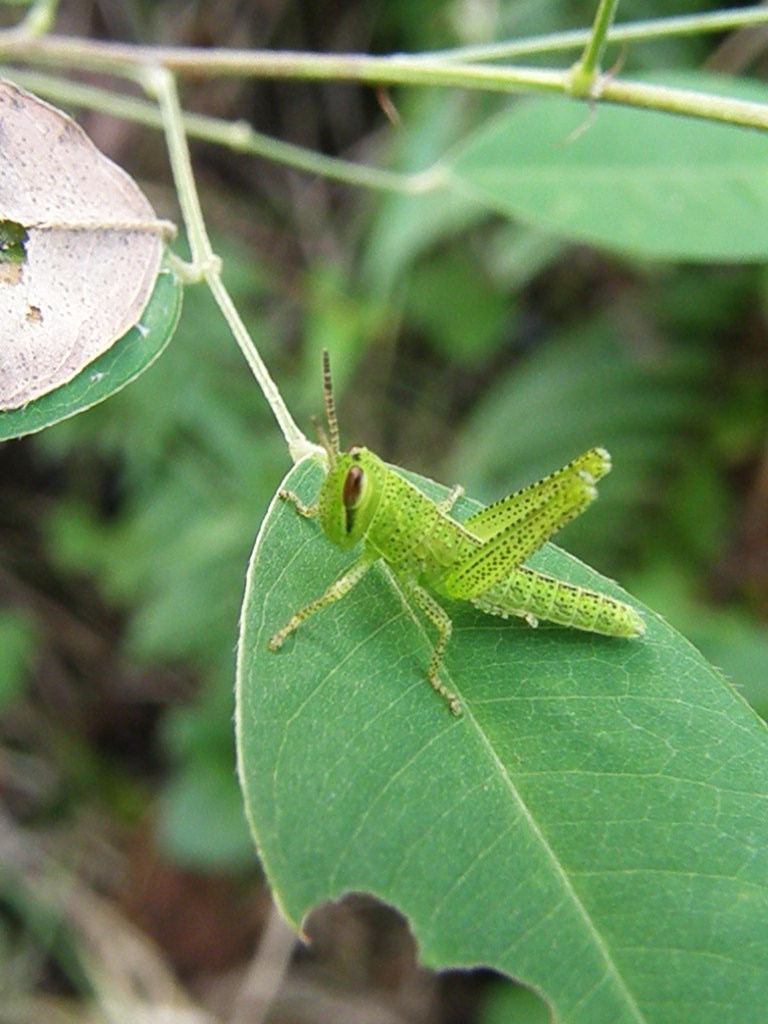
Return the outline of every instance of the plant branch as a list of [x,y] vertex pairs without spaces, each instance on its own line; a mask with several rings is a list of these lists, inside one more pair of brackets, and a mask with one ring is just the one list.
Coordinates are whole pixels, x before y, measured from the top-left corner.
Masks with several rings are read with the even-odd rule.
[[593,98],[624,105],[633,106],[696,117],[702,119],[761,129],[768,130],[768,104],[738,100],[727,97],[629,80],[621,80],[607,74],[598,79]]
[[203,278],[210,266],[220,270],[207,233],[191,166],[191,162],[181,117],[177,94],[173,77],[169,72],[161,68],[140,69],[138,79],[147,91],[157,98],[175,184],[190,247],[193,267]]
[[[261,76],[271,73],[264,68],[263,59],[275,55],[262,51],[211,48],[203,50],[190,47],[146,47],[54,36],[33,40],[21,27],[0,32],[0,58],[43,64],[79,66],[74,58],[81,56],[93,70],[114,71],[117,64],[159,63],[181,74]],[[608,43],[625,43],[681,36],[723,32],[768,23],[768,8],[761,6],[636,21],[611,26],[607,38]],[[505,41],[429,51],[425,54],[399,54],[392,57],[372,58],[357,54],[357,59],[388,61],[395,59],[414,61],[471,63],[579,49],[588,45],[594,29],[578,29]],[[341,55],[302,54],[290,51],[279,51],[287,60],[304,59],[332,59]],[[39,7],[45,10],[56,5],[49,0],[39,0]]]
[[346,81],[372,85],[399,84],[493,88],[494,81],[502,91],[527,87],[557,90],[562,87],[563,72],[509,67],[501,69],[469,64],[456,66],[422,55],[371,56],[364,54],[323,54],[284,50],[274,51],[181,47],[145,46],[51,35],[38,38],[23,38],[15,30],[0,34],[0,60],[99,72],[133,78],[138,67],[162,66],[177,74],[192,74],[198,77],[245,77],[321,81]]
[[602,57],[607,43],[608,33],[616,12],[619,0],[600,0],[593,24],[591,33],[582,56],[572,69],[571,87],[575,95],[587,97],[591,95],[593,84],[600,69]]
[[[386,84],[431,85],[510,93],[533,91],[574,94],[571,71],[447,63],[434,58],[401,56],[379,57],[351,54],[308,54],[289,51],[199,50],[188,48],[155,48],[50,37],[20,41],[0,35],[0,58],[107,71],[134,78],[138,65],[161,65],[176,72],[203,75],[255,76],[281,79],[346,81],[379,85]],[[680,89],[664,88],[641,82],[619,81],[607,76],[596,82],[592,98],[633,106],[671,111],[701,118],[766,129],[768,125],[768,106]]]
[[16,34],[21,38],[30,38],[43,35],[49,31],[54,22],[59,0],[35,0],[31,4],[28,11],[19,25],[8,31]]
[[172,169],[193,259],[191,279],[204,279],[215,299],[270,407],[286,440],[292,458],[295,462],[317,451],[317,447],[309,442],[294,421],[266,367],[221,278],[221,261],[214,253],[206,230],[192,169],[175,82],[171,73],[161,67],[140,69],[137,77],[144,87],[157,98],[163,123]]
[[595,70],[599,68],[611,26],[615,18],[618,7],[619,0],[599,0],[598,8],[593,23],[590,39],[581,62],[584,67]]
[[[761,6],[698,14],[659,18],[613,25],[608,34],[607,43],[625,43],[708,33],[718,33],[768,23],[768,8]],[[491,43],[480,44],[430,51],[429,58],[447,61],[466,62],[499,60],[579,49],[587,45],[593,31],[589,29],[578,29]]]

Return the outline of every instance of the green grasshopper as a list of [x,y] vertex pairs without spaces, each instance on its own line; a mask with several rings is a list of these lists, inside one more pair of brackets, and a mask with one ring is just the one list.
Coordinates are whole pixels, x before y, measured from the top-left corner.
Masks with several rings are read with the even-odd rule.
[[534,628],[540,619],[613,637],[639,637],[646,628],[637,610],[610,596],[559,580],[525,566],[522,562],[564,525],[583,511],[596,498],[596,482],[611,470],[610,456],[604,448],[592,448],[549,476],[486,507],[460,523],[449,514],[464,490],[457,485],[442,501],[432,501],[367,448],[355,446],[341,452],[328,353],[323,353],[324,401],[328,433],[315,421],[317,436],[328,457],[328,471],[314,503],[306,506],[293,492],[282,490],[278,496],[291,502],[302,517],[317,517],[326,539],[346,550],[362,541],[362,551],[357,560],[318,597],[294,613],[288,621],[269,638],[268,647],[276,651],[306,618],[344,597],[376,562],[383,560],[401,584],[405,594],[436,629],[437,637],[426,672],[429,681],[455,714],[460,713],[460,700],[440,679],[440,668],[452,629],[451,619],[429,591],[445,598],[466,600],[484,612],[502,617],[519,616]]

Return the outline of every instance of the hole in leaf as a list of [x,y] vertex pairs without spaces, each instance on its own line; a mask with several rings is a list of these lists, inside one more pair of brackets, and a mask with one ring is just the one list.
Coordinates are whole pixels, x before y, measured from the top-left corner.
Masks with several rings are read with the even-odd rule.
[[22,264],[26,259],[26,245],[28,238],[26,229],[18,222],[2,218],[0,222],[0,264]]

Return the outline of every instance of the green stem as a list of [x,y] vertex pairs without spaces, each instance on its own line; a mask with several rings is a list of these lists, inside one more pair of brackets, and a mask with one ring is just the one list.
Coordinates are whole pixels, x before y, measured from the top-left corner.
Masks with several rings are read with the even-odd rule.
[[226,49],[199,49],[183,47],[147,47],[55,36],[31,39],[0,33],[0,59],[9,61],[101,72],[133,78],[138,67],[162,66],[178,74],[192,74],[198,77],[252,77],[282,80],[345,81],[374,85],[399,84],[488,89],[499,91],[520,91],[526,89],[561,91],[566,83],[567,72],[516,67],[496,68],[470,64],[455,65],[417,55],[370,56],[363,54],[321,54],[290,51],[269,51]]
[[[133,78],[143,59],[148,65],[161,64],[176,71],[194,72],[199,75],[250,75],[283,79],[340,80],[381,84],[439,85],[508,93],[537,91],[572,93],[571,72],[476,65],[445,64],[426,58],[304,54],[291,52],[234,51],[201,51],[185,49],[139,47],[49,37],[30,41],[20,49],[0,35],[0,57],[107,70]],[[768,129],[768,106],[685,90],[659,87],[643,83],[606,78],[593,89],[593,98],[638,107],[673,111],[694,117]]]
[[270,407],[286,440],[292,459],[296,461],[317,451],[317,447],[309,442],[294,421],[221,279],[221,262],[212,249],[205,225],[193,174],[174,77],[167,70],[155,67],[140,70],[137,77],[148,91],[157,97],[176,187],[193,259],[192,270],[195,277],[204,279],[215,299]]
[[220,273],[209,268],[205,275],[205,279],[253,374],[256,379],[286,441],[290,455],[294,463],[313,455],[324,457],[323,449],[309,441],[294,421],[278,389],[261,358],[237,309],[222,281]]
[[599,84],[595,92],[595,98],[626,105],[697,117],[703,119],[768,130],[768,104],[736,100],[715,95],[627,80],[618,80],[607,75]]
[[[207,76],[226,75],[234,76],[332,78],[334,67],[364,62],[376,72],[395,62],[444,66],[448,63],[467,64],[527,55],[557,52],[584,47],[592,36],[592,30],[577,30],[496,43],[409,55],[401,54],[385,57],[368,57],[364,55],[326,55],[213,48],[204,50],[187,47],[146,47],[54,36],[33,40],[15,28],[0,33],[0,59],[119,73],[121,69],[139,64],[161,64],[176,72]],[[768,9],[750,7],[726,11],[647,20],[613,26],[608,34],[608,42],[644,41],[674,36],[720,32],[768,23]],[[297,64],[308,65],[304,75]],[[341,78],[355,77],[338,71]],[[41,7],[47,8],[49,0],[42,0]]]
[[191,166],[191,162],[186,138],[181,121],[178,97],[173,76],[163,68],[141,69],[137,77],[148,93],[156,97],[165,133],[167,146],[178,197],[191,251],[193,268],[203,277],[208,266],[216,264],[216,258],[208,237]]
[[615,16],[619,0],[600,0],[593,24],[589,40],[582,56],[572,69],[571,87],[573,95],[583,97],[591,96],[594,83],[600,69],[602,57],[607,43],[608,32]]
[[[768,7],[750,7],[717,12],[651,19],[611,26],[608,36],[608,43],[626,43],[672,37],[725,32],[735,29],[768,23]],[[456,62],[471,62],[499,60],[579,49],[588,45],[592,30],[579,29],[505,41],[430,51],[430,58]]]
[[17,34],[21,38],[32,38],[44,35],[50,30],[54,22],[59,0],[34,0],[21,23],[9,32]]

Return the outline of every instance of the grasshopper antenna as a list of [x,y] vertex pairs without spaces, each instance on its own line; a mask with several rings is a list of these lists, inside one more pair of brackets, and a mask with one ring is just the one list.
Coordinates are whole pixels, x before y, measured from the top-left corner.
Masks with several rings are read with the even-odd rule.
[[337,456],[341,450],[339,446],[339,422],[336,416],[336,404],[334,400],[334,389],[331,377],[331,359],[327,348],[323,348],[323,392],[326,402],[326,419],[328,423],[328,439],[330,443],[328,452],[332,462],[334,461],[333,456]]
[[333,394],[329,355],[328,351],[324,349],[322,355],[323,385],[325,410],[328,429],[328,435],[315,417],[311,418],[318,439],[328,456],[330,469],[335,465],[336,459],[340,452],[339,431]]

